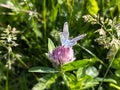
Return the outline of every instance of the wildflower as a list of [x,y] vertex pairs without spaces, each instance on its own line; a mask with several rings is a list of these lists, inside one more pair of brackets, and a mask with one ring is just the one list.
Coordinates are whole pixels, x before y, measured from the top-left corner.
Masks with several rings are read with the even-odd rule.
[[56,65],[62,65],[72,61],[75,60],[74,56],[74,52],[72,48],[73,47],[71,47],[60,46],[56,48],[53,52],[50,57],[53,61],[54,59],[53,63]]
[[69,41],[69,37],[68,24],[66,21],[63,28],[63,32],[60,33],[60,37],[61,43],[62,45],[58,47],[54,50],[53,51],[50,55],[50,58],[54,65],[58,66],[71,62],[75,60],[74,55],[74,49],[73,51],[72,46],[74,46],[77,42],[77,41],[81,39],[85,36],[87,35],[85,34],[83,34],[76,37],[70,40]]

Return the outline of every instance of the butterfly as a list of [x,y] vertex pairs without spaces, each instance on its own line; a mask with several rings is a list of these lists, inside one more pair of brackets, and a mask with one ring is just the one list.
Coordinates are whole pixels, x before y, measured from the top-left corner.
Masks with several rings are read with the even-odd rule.
[[86,36],[86,34],[83,34],[76,37],[70,40],[69,39],[69,31],[68,24],[69,23],[65,22],[63,28],[63,32],[60,32],[60,40],[62,45],[66,47],[70,47],[74,46],[77,42],[79,40]]

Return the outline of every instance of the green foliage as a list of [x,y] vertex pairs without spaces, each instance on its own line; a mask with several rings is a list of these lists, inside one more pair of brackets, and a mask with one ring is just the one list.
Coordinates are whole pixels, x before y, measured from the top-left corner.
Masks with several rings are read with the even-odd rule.
[[[82,89],[89,90],[120,90],[120,80],[120,0],[0,0],[0,90],[59,90],[63,89],[64,90],[84,90]],[[52,53],[56,46],[61,45],[59,38],[59,34],[62,30],[64,22],[68,22],[69,26],[70,38],[77,36],[82,33],[86,33],[88,35],[83,39],[77,42],[79,43],[73,47],[75,55],[76,60],[74,61],[59,67],[53,67],[52,62],[49,61],[49,53]]]
[[[0,64],[0,82],[1,82],[6,79],[5,73],[4,72],[3,64],[1,62]],[[1,87],[1,86],[0,85],[0,87]]]
[[55,48],[55,46],[51,39],[48,38],[48,49],[49,53],[53,53],[52,52]]
[[59,71],[53,68],[41,67],[32,67],[34,68],[30,68],[29,71],[29,72],[33,72],[44,73],[55,73],[59,72]]
[[95,67],[88,67],[86,71],[86,74],[94,78],[98,76],[99,74],[99,73]]
[[56,81],[55,80],[57,79],[57,76],[55,75],[49,74],[47,75],[46,75],[39,79],[39,82],[31,89],[34,90],[43,90],[51,87],[49,86]]
[[96,15],[98,13],[99,9],[98,5],[97,4],[96,0],[88,0],[87,5],[87,7],[86,7],[88,11],[91,15]]
[[78,60],[67,64],[63,65],[62,69],[65,71],[72,71],[76,69],[77,69],[82,66],[87,65],[88,62],[89,64],[89,59],[84,59],[86,60]]
[[116,70],[115,74],[116,74],[117,77],[120,77],[120,70]]

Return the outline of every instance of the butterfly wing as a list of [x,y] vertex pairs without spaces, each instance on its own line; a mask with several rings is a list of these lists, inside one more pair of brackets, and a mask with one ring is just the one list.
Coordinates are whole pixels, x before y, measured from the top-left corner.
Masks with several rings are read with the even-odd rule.
[[70,46],[74,46],[77,42],[79,40],[85,37],[86,35],[87,34],[84,34],[80,35],[76,37],[71,40],[70,41]]
[[63,33],[64,37],[68,40],[69,38],[69,34],[68,23],[66,22],[65,21],[63,29]]
[[66,40],[64,36],[63,32],[60,32],[60,40],[62,45],[65,45],[65,40]]
[[81,35],[80,35],[72,39],[71,42],[76,42],[81,39],[85,37],[86,35],[87,34],[83,34]]
[[63,28],[63,32],[60,32],[60,38],[62,45],[66,45],[66,44],[69,40],[68,39],[69,37],[68,24],[69,23],[65,22]]

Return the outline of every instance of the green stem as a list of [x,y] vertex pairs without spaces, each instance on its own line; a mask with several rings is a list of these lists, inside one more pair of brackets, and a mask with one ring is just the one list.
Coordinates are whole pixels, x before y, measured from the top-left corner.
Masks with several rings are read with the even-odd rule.
[[6,76],[7,77],[6,80],[5,90],[8,90],[8,69],[7,67]]
[[87,49],[82,46],[77,44],[77,45],[83,49],[95,58],[102,64],[105,66],[102,60],[100,60],[97,56]]
[[120,87],[112,83],[109,85],[111,86],[119,90],[120,90]]
[[61,70],[61,75],[66,85],[68,90],[71,90],[69,86],[69,82],[68,82],[62,69]]
[[43,3],[43,13],[44,25],[44,37],[46,43],[46,0],[44,0]]
[[7,49],[8,49],[8,58],[7,56],[8,62],[8,67],[6,71],[6,75],[7,79],[6,77],[6,83],[5,90],[8,90],[8,79],[9,69],[11,69],[11,65],[10,58],[11,49],[10,44]]

